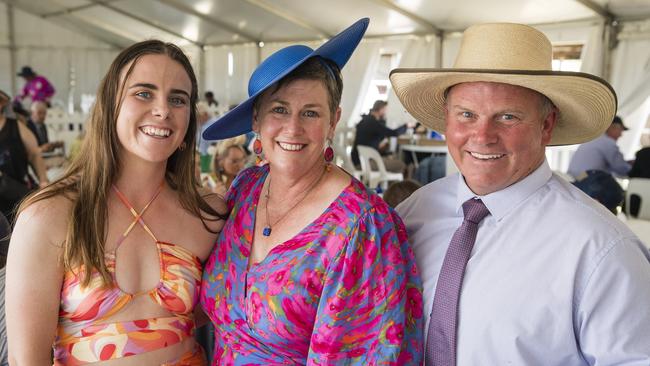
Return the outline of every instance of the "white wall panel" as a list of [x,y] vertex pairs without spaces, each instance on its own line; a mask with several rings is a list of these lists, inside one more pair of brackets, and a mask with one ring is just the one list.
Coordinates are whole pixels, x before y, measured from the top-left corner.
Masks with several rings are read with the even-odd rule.
[[9,45],[8,20],[7,17],[7,6],[4,2],[0,2],[0,47]]
[[[248,44],[226,47],[211,47],[205,50],[205,79],[203,84],[199,86],[200,90],[204,91],[211,90],[221,105],[218,107],[226,109],[228,105],[239,103],[248,98],[248,81],[258,62],[258,47],[253,44]],[[232,53],[232,75],[229,75],[228,58],[228,53]]]
[[[71,95],[76,108],[78,108],[81,94],[95,94],[99,82],[105,73],[110,63],[119,51],[105,43],[84,35],[80,32],[74,32],[37,17],[14,8],[15,39],[16,47],[15,55],[16,65],[16,70],[12,70],[9,64],[9,48],[0,48],[0,87],[10,92],[11,77],[24,65],[29,65],[38,73],[49,79],[57,90],[53,98],[53,102],[67,108]],[[18,92],[23,88],[24,79],[18,78],[17,83]],[[0,19],[6,18],[6,10],[0,9]],[[7,32],[5,28],[6,22],[0,22],[3,34]],[[1,36],[0,40],[7,37]]]
[[10,68],[10,56],[8,48],[0,48],[0,70],[4,71],[0,73],[0,90],[1,90],[11,95],[11,75],[9,72],[5,72],[4,70],[9,70]]

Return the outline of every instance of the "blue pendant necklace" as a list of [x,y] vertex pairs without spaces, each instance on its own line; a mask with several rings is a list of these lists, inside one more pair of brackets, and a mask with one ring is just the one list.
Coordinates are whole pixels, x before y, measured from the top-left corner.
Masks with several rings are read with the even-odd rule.
[[271,235],[272,231],[272,227],[280,223],[297,205],[301,203],[318,184],[324,175],[327,169],[323,169],[323,170],[319,176],[310,186],[303,194],[301,198],[294,203],[285,213],[272,224],[269,219],[268,205],[270,198],[270,193],[271,179],[270,174],[268,178],[269,180],[265,196],[265,207],[266,225],[263,229],[262,235],[267,237]]

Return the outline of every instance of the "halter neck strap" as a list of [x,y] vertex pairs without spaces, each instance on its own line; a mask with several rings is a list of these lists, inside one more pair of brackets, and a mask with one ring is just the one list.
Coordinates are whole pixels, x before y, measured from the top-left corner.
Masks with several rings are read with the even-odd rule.
[[117,247],[119,247],[134,227],[136,223],[140,224],[147,233],[152,237],[154,241],[158,241],[154,234],[149,228],[144,221],[142,217],[151,204],[158,196],[162,190],[164,184],[164,180],[158,188],[152,197],[149,201],[139,213],[134,208],[130,203],[124,194],[113,184],[112,187],[120,201],[126,206],[134,217],[134,221],[130,224],[126,230],[118,240]]

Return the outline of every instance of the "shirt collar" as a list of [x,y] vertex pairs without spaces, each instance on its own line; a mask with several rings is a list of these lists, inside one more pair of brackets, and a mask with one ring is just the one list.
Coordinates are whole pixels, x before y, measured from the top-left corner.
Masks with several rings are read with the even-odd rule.
[[498,221],[502,219],[512,209],[531,195],[538,189],[548,182],[552,175],[551,169],[546,160],[534,171],[526,177],[518,182],[501,190],[483,196],[479,196],[473,193],[466,183],[461,174],[458,174],[458,185],[455,211],[462,216],[462,204],[469,199],[476,197],[480,198],[488,209],[493,217]]

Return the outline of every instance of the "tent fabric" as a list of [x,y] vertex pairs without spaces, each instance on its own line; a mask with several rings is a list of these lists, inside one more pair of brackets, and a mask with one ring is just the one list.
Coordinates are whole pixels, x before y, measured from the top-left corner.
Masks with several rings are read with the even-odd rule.
[[[268,0],[261,7],[257,1],[146,0],[136,2],[122,0],[100,3],[83,0],[64,2],[56,0],[25,0],[18,2],[0,2],[0,70],[0,89],[13,94],[22,88],[23,81],[14,75],[22,65],[29,65],[52,81],[56,88],[55,102],[66,111],[71,103],[78,111],[82,95],[93,95],[106,69],[119,50],[133,42],[150,38],[158,38],[179,44],[189,55],[197,74],[201,91],[212,90],[223,109],[246,98],[247,79],[258,63],[275,50],[296,43],[316,46],[360,17],[369,16],[372,22],[365,38],[344,70],[344,88],[341,125],[354,126],[369,104],[367,90],[381,65],[379,53],[396,54],[394,67],[448,67],[452,65],[460,43],[461,31],[469,25],[481,22],[507,21],[531,24],[545,33],[554,44],[584,43],[581,70],[608,78],[619,94],[619,112],[631,128],[619,142],[629,158],[639,146],[639,137],[644,131],[650,108],[650,2],[631,0],[592,0],[592,8],[577,0],[502,0],[491,2],[488,7],[483,0],[410,2],[395,2],[393,7],[372,0],[333,0],[323,3],[294,0]],[[412,120],[389,89],[388,122],[394,126]],[[616,48],[610,51],[604,42],[609,29],[615,37]],[[598,7],[617,21],[615,28],[606,27],[607,18],[599,13]],[[232,76],[229,71],[228,54],[232,54]]]

